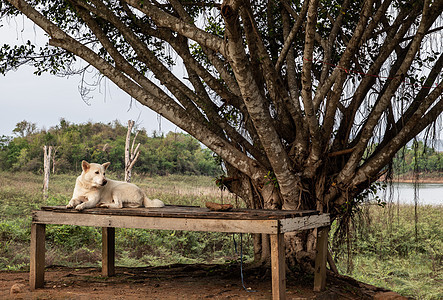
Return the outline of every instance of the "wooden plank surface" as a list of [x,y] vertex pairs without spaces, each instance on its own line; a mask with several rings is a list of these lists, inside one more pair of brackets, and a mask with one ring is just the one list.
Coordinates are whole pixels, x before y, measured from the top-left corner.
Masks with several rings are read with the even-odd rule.
[[45,224],[57,224],[78,225],[100,227],[108,227],[158,229],[223,232],[264,233],[272,234],[277,233],[282,233],[321,227],[329,225],[329,214],[320,214],[316,211],[297,211],[263,210],[240,209],[228,212],[211,211],[206,208],[183,206],[169,206],[162,208],[133,208],[113,209],[101,208],[87,209],[81,212],[60,206],[42,207],[42,210],[33,212],[33,222]]
[[279,220],[265,219],[250,220],[230,219],[218,219],[174,218],[167,217],[114,215],[104,215],[85,213],[77,213],[50,211],[45,211],[33,211],[32,223],[49,224],[74,225],[100,227],[134,228],[195,231],[241,233],[259,233],[274,234],[279,232]]
[[211,211],[206,208],[191,206],[175,206],[169,205],[162,208],[126,208],[118,209],[98,208],[86,209],[81,212],[79,212],[73,209],[67,209],[63,206],[46,206],[41,208],[41,210],[77,214],[115,215],[134,216],[156,216],[174,218],[186,218],[190,219],[194,218],[201,219],[248,219],[252,220],[261,219],[281,219],[308,216],[311,215],[317,215],[320,213],[314,210],[296,211],[272,210],[235,209],[231,211],[225,211],[221,212],[215,211]]

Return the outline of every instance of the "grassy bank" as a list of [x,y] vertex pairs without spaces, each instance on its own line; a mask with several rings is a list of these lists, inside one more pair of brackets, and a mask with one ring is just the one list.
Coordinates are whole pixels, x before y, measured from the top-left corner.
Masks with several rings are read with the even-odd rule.
[[[14,270],[29,268],[29,257],[30,217],[31,211],[45,205],[66,205],[71,196],[75,180],[75,175],[56,175],[51,177],[49,198],[44,200],[42,196],[42,177],[28,173],[6,173],[0,173],[0,270]],[[233,239],[240,239],[236,234],[233,238],[232,234],[195,232],[128,229],[116,229],[116,264],[122,266],[162,265],[176,263],[222,262],[237,259]],[[60,225],[47,225],[46,265],[97,266],[101,263],[101,228]],[[203,206],[206,201],[223,201],[235,204],[235,199],[224,191],[223,195],[210,177],[173,175],[166,177],[144,178],[134,178],[134,182],[147,192],[151,198],[158,198],[169,204]],[[245,259],[252,253],[249,237],[244,239]]]
[[[403,295],[419,299],[443,299],[443,217],[443,206],[418,206],[417,236],[416,233],[414,207],[405,205],[382,208],[377,206],[364,206],[356,219],[353,237],[350,241],[352,263],[347,263],[347,250],[344,243],[334,251],[340,273],[350,275],[358,280],[397,291]],[[29,268],[30,212],[44,205],[65,205],[70,198],[75,180],[75,175],[56,175],[51,177],[49,199],[43,200],[41,191],[42,185],[42,176],[26,173],[12,173],[0,172],[0,270],[25,270]],[[177,263],[225,262],[237,259],[232,234],[128,229],[116,229],[116,264],[122,266],[163,265]],[[47,265],[86,266],[99,266],[101,258],[101,232],[99,228],[72,226],[47,225],[46,261]],[[206,201],[227,202],[235,205],[235,198],[226,192],[222,194],[210,177],[175,176],[143,178],[134,175],[134,182],[147,192],[150,197],[160,199],[170,204],[203,206]],[[251,240],[249,237],[243,239],[247,259],[252,257]],[[239,238],[236,234],[237,243]]]
[[[345,243],[335,248],[340,273],[348,275],[360,281],[387,288],[415,299],[443,299],[443,206],[418,206],[416,224],[415,219],[414,205],[391,205],[384,208],[374,205],[364,205],[356,218],[351,235],[349,253]],[[348,254],[350,255],[351,260],[346,259]]]

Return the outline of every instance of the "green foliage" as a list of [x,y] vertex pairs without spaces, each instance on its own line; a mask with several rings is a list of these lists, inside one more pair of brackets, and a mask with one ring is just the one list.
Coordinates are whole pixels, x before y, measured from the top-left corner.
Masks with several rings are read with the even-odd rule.
[[87,247],[88,248],[92,248],[100,246],[101,236],[98,228],[92,227],[81,226],[59,225],[53,225],[47,226],[46,235],[46,239],[51,243],[60,247],[62,246],[65,250],[69,252],[79,248],[79,246]]
[[[220,233],[191,232],[179,231],[129,229],[124,228],[116,230],[116,241],[117,263],[120,265],[130,266],[147,265],[162,265],[174,263],[190,263],[217,262],[224,261],[233,255],[232,238],[230,234]],[[252,250],[249,242],[247,250]]]
[[278,183],[277,179],[275,175],[272,171],[268,171],[267,175],[265,175],[265,184],[271,184],[275,186],[277,189],[278,187]]
[[396,174],[403,174],[412,173],[416,170],[421,173],[424,172],[443,173],[443,152],[437,152],[434,148],[427,146],[422,142],[416,142],[410,147],[406,147],[399,151],[393,161],[393,167]]
[[[0,141],[0,170],[29,171],[41,173],[43,169],[43,145],[50,145],[54,147],[55,159],[55,171],[59,173],[78,172],[82,169],[80,165],[82,160],[101,163],[111,161],[111,171],[120,172],[124,169],[124,151],[127,128],[116,121],[108,124],[94,123],[78,124],[72,124],[61,118],[60,124],[48,130],[36,130],[35,124],[24,121],[18,123],[14,131],[18,136],[14,138],[3,136]],[[201,147],[200,143],[189,135],[181,133],[169,133],[165,135],[155,135],[149,138],[143,129],[138,136],[136,141],[141,143],[139,159],[134,167],[134,172],[143,173],[152,175],[156,174],[160,175],[175,174],[214,175],[220,173],[220,168],[209,149]]]

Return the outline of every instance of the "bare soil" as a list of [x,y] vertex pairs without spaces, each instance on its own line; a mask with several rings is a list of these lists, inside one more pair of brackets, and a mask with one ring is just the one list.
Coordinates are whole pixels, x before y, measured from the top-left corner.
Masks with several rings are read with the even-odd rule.
[[[272,299],[270,269],[248,269],[243,271],[246,290],[242,285],[239,265],[175,265],[160,267],[116,268],[116,277],[102,277],[99,268],[71,268],[59,266],[46,267],[44,288],[31,291],[28,284],[29,277],[28,272],[0,272],[0,299],[157,299]],[[361,283],[347,277],[329,275],[326,291],[316,293],[312,291],[313,283],[312,276],[307,275],[287,274],[287,299],[405,299],[397,294],[372,286]]]

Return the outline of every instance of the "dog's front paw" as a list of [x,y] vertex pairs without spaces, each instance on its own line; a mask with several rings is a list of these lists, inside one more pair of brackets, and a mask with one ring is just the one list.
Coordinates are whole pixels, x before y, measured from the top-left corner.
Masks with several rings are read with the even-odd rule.
[[100,203],[98,206],[98,207],[103,208],[109,208],[109,203]]
[[81,199],[76,198],[72,198],[68,203],[66,207],[67,208],[69,209],[74,208],[80,204],[82,204],[83,201],[79,200]]
[[84,203],[77,205],[75,208],[76,210],[81,211],[85,209],[85,204]]

